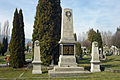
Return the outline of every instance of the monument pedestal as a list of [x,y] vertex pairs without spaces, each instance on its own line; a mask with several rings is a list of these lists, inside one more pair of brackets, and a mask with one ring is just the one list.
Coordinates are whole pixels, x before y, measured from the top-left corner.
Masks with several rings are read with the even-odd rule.
[[58,65],[60,67],[77,67],[76,59],[74,55],[60,55]]
[[89,71],[94,72],[100,72],[101,71],[100,68],[100,64],[99,66],[100,62],[101,61],[96,62],[98,61],[91,61],[91,70]]
[[41,63],[43,62],[39,61],[34,61],[32,62],[33,66],[32,74],[42,74],[41,67]]
[[81,75],[90,74],[90,72],[89,71],[85,71],[83,67],[62,67],[56,66],[56,68],[55,66],[53,70],[49,70],[48,73],[50,76],[51,77],[59,77],[72,76],[77,76]]

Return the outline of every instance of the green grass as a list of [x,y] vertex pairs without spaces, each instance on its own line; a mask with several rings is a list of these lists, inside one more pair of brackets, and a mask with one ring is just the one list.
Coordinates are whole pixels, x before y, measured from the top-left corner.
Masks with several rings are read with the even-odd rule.
[[6,56],[0,56],[0,64],[6,64],[7,62],[7,60],[5,60]]
[[24,73],[24,69],[19,69],[7,68],[0,68],[0,78],[11,78],[9,79],[14,78],[20,77],[19,76],[23,71]]
[[[7,68],[0,68],[0,78],[9,78],[9,80],[11,79],[12,80],[15,78],[18,78],[17,80],[48,80],[48,79],[38,79],[37,78],[35,79],[31,77],[45,77],[45,78],[49,77],[48,72],[48,70],[46,68],[42,69],[42,71],[43,73],[38,75],[34,74],[32,74],[32,70],[24,68],[19,69]],[[58,80],[120,80],[120,73],[114,73],[110,71],[101,71],[103,72],[99,72],[86,75],[74,76],[69,76],[72,77],[77,77],[75,78],[67,78],[69,79],[63,78],[57,78],[57,79]],[[120,56],[116,56],[112,55],[113,56],[107,56],[106,60],[105,61],[101,61],[101,65],[107,67],[107,68],[116,69],[120,69]],[[83,59],[78,61],[78,66],[84,67],[85,69],[90,70],[90,63],[91,57],[83,57]],[[21,73],[23,73],[24,71],[24,73],[21,78],[28,78],[26,79],[20,79],[17,77],[19,77]],[[52,78],[53,79],[49,79],[49,80],[56,80],[56,79]],[[31,55],[29,54],[26,56],[28,57]],[[80,78],[77,78],[78,77]]]
[[[6,55],[8,55],[10,54],[6,52],[5,55],[5,56],[0,56],[0,64],[6,64],[8,61],[4,59],[8,56]],[[25,58],[27,59],[31,59],[33,55],[33,53],[26,53]]]
[[25,59],[31,59],[33,55],[33,53],[26,53],[25,55]]
[[43,70],[42,68],[42,74],[32,74],[32,70],[27,70],[25,71],[23,76],[21,77],[50,77],[48,75],[48,71],[45,67]]

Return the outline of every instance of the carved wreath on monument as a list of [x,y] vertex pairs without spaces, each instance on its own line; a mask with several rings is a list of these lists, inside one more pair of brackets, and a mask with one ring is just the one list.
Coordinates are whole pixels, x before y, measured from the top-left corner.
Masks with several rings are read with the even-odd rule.
[[72,16],[72,13],[69,11],[66,11],[66,15],[70,21],[70,17]]

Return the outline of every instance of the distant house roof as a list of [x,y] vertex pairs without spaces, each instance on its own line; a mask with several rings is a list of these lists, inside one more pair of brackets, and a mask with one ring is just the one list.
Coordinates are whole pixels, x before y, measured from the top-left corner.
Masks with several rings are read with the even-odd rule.
[[32,44],[28,44],[28,46],[32,46]]

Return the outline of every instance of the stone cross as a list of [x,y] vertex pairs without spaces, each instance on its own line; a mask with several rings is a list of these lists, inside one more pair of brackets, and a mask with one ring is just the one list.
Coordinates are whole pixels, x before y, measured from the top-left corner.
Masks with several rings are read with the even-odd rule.
[[40,44],[38,40],[36,40],[34,44],[34,58],[32,62],[33,63],[33,67],[32,74],[42,74],[41,67],[41,65],[42,61],[41,63],[40,52]]
[[93,42],[92,45],[92,52],[91,57],[92,55],[91,64],[91,72],[100,72],[100,66],[99,53],[98,46],[98,42]]

